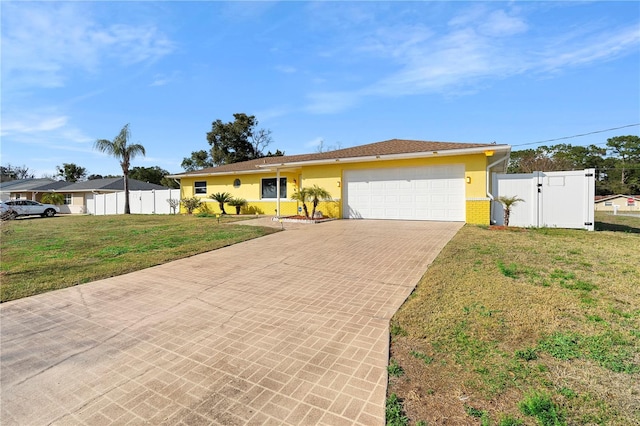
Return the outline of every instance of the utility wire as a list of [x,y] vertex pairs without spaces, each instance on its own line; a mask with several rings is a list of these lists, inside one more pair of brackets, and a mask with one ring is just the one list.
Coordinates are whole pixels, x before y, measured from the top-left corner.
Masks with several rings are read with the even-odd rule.
[[521,144],[512,145],[512,147],[515,147],[531,145],[562,140],[570,139],[584,136],[616,130],[630,127],[639,126],[640,123],[633,124],[612,128],[602,130],[594,131],[582,134],[579,134],[571,136],[557,138]]

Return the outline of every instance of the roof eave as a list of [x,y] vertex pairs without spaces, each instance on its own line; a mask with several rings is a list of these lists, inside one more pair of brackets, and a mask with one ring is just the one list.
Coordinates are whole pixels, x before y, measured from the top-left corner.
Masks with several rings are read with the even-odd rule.
[[322,165],[338,163],[352,163],[376,161],[437,157],[487,153],[487,151],[500,151],[509,153],[511,148],[509,145],[486,145],[488,146],[459,149],[453,149],[441,151],[429,151],[394,154],[386,154],[356,157],[337,158],[318,160],[312,160],[292,162],[287,162],[259,165],[255,166],[263,169],[268,168],[276,168],[309,165]]
[[[174,175],[167,175],[168,178],[177,179],[191,177],[201,177],[221,175],[246,174],[251,174],[260,173],[264,171],[263,169],[256,169],[254,170],[243,170],[220,172],[194,173],[189,173]],[[268,164],[264,166],[269,166]]]

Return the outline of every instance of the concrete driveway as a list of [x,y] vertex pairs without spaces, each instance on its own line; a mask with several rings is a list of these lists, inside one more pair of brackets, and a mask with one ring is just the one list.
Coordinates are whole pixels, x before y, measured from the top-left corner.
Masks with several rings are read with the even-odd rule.
[[344,220],[312,225],[285,224],[286,231],[130,274],[1,304],[1,425],[100,424],[272,424],[383,425],[387,377],[389,321],[445,244],[461,228],[461,223]]

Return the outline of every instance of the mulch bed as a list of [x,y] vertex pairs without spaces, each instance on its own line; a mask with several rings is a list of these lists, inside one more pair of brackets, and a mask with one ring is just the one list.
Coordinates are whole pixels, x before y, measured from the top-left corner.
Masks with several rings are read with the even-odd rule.
[[490,227],[489,225],[489,230],[506,230],[514,232],[524,232],[528,231],[524,228],[518,227],[513,227],[509,226],[509,227],[502,225],[491,225]]

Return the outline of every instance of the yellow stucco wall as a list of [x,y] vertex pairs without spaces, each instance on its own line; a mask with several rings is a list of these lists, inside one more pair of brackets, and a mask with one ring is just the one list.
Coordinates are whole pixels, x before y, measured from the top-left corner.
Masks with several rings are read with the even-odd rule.
[[481,225],[490,225],[490,200],[466,200],[466,223]]
[[[487,158],[483,153],[458,156],[437,156],[421,159],[389,160],[358,163],[338,162],[323,165],[305,166],[296,169],[281,172],[279,176],[287,178],[287,198],[289,199],[299,185],[306,187],[317,185],[328,191],[333,197],[333,202],[322,202],[317,208],[326,216],[342,218],[343,180],[345,171],[363,169],[431,166],[453,164],[464,164],[465,171],[466,222],[476,224],[490,224],[490,203],[486,193],[486,174]],[[200,178],[186,177],[181,179],[181,198],[188,198],[194,196],[194,181],[207,181],[207,195],[197,196],[206,201],[210,211],[214,213],[220,213],[217,202],[207,198],[215,192],[229,192],[232,196],[246,199],[249,203],[241,212],[272,215],[276,212],[276,199],[261,199],[261,178],[276,178],[276,172],[266,172],[258,174],[231,174],[224,176],[209,176]],[[288,200],[281,199],[281,215],[291,215],[296,214],[301,204]],[[233,183],[236,178],[241,180],[240,187],[234,188]],[[224,206],[228,213],[235,213],[235,208]],[[310,214],[312,206],[308,204]],[[185,212],[183,207],[180,211]]]

